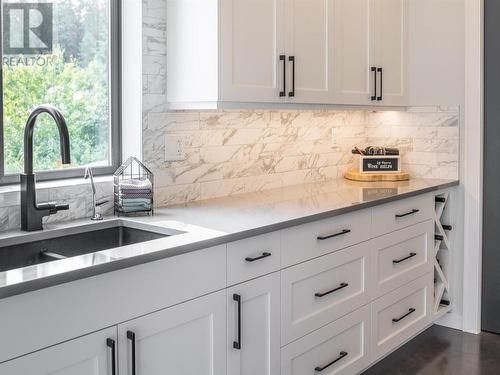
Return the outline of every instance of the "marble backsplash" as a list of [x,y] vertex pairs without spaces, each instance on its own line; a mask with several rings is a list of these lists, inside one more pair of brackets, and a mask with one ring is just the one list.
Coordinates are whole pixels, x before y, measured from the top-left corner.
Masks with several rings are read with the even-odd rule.
[[[395,112],[304,110],[284,111],[270,110],[150,113],[145,117],[143,127],[143,160],[155,172],[156,186],[156,204],[162,206],[263,190],[290,185],[320,181],[341,177],[346,170],[356,165],[356,157],[350,153],[353,146],[379,145],[398,147],[402,150],[402,166],[415,177],[458,178],[459,148],[459,110],[455,107],[419,107],[403,112]],[[186,149],[186,159],[181,161],[165,162],[165,134],[182,134]]]

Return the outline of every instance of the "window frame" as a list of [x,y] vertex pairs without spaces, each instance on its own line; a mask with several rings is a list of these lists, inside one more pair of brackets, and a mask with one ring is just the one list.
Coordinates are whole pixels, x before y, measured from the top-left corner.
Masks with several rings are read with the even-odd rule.
[[[110,154],[111,160],[111,165],[104,167],[93,167],[93,175],[112,175],[121,164],[121,129],[122,119],[121,114],[122,110],[121,105],[121,80],[122,76],[121,61],[121,0],[109,0],[110,6],[110,104],[111,126],[110,133],[111,137],[110,144],[111,150]],[[18,184],[20,180],[19,174],[11,174],[5,175],[4,144],[3,101],[3,0],[0,0],[0,185]],[[83,177],[85,166],[80,167],[35,172],[37,181],[47,181]]]

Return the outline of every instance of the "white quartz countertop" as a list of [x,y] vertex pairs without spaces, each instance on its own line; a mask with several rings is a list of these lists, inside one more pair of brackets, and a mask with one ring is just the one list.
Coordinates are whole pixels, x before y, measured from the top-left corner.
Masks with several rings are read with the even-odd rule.
[[[151,225],[161,230],[182,233],[171,236],[146,242],[12,270],[0,272],[0,299],[116,270],[265,233],[401,199],[458,185],[458,180],[430,179],[414,179],[403,182],[375,182],[365,183],[338,179],[325,182],[291,186],[259,192],[214,199],[157,209],[153,217],[123,218],[124,222],[128,222],[132,225]],[[55,230],[68,235],[82,226],[110,226],[117,221],[114,217],[99,223],[91,223],[87,219],[68,223],[47,225],[44,231],[27,234],[18,230],[0,233],[0,246],[4,247],[21,242],[28,242],[46,239],[53,235]]]

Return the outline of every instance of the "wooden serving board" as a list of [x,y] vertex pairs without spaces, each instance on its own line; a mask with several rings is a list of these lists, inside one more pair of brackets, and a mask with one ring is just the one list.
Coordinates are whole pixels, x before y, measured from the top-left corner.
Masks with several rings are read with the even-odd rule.
[[361,173],[356,170],[350,170],[344,174],[344,178],[355,181],[369,182],[386,181],[405,181],[410,179],[410,175],[406,172],[390,173]]

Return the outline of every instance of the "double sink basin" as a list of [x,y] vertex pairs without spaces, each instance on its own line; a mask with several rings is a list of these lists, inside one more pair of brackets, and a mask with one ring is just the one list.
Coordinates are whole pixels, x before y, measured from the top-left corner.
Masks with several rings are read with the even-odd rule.
[[92,253],[155,240],[183,233],[178,230],[124,220],[116,219],[93,224],[78,226],[16,237],[11,240],[9,245],[0,247],[0,272],[26,267]]

